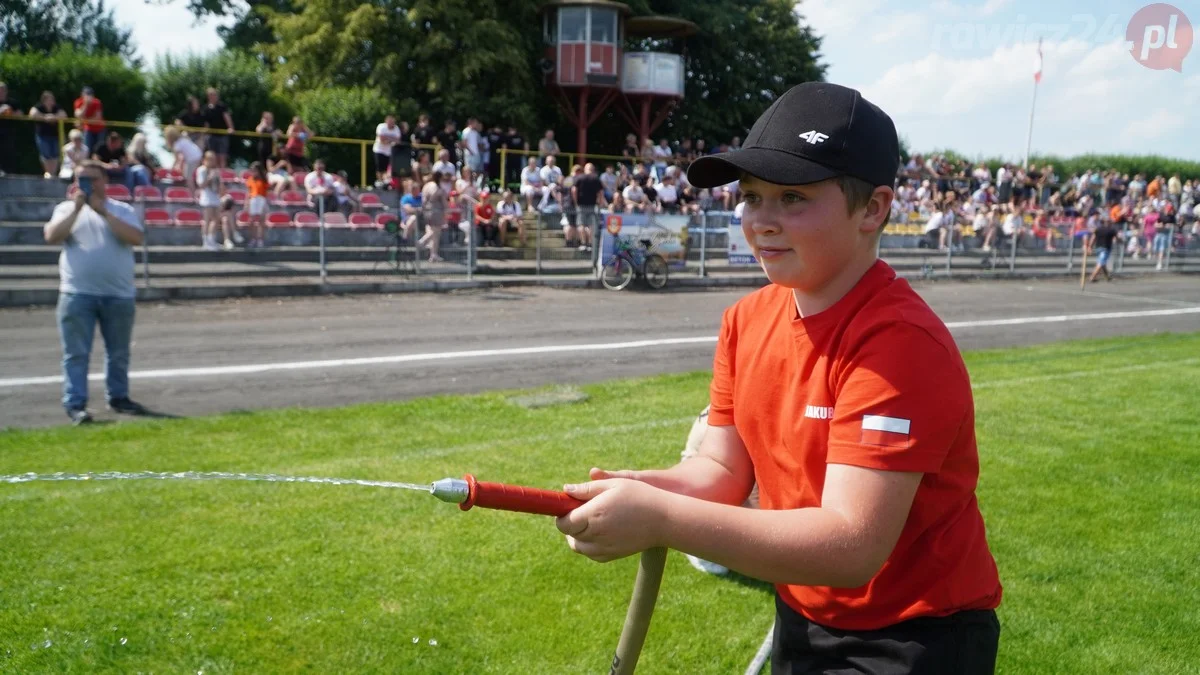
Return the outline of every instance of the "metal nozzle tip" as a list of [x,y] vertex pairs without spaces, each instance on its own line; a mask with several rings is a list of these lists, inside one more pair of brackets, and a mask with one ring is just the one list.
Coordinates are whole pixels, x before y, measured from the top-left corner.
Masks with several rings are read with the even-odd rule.
[[431,494],[441,500],[450,503],[461,504],[467,500],[469,495],[469,488],[468,484],[465,480],[456,478],[446,478],[435,481],[431,486]]

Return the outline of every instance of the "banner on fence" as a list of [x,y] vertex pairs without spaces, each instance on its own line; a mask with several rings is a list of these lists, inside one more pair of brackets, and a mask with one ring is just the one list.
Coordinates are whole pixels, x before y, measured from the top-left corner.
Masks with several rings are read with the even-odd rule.
[[615,251],[615,239],[619,237],[628,243],[637,246],[640,241],[649,240],[649,250],[662,256],[671,268],[681,269],[686,266],[689,216],[653,214],[629,213],[612,214],[606,212],[599,259],[602,265]]
[[754,265],[758,264],[746,239],[741,225],[744,202],[738,204],[735,208],[729,226],[728,239],[728,265]]

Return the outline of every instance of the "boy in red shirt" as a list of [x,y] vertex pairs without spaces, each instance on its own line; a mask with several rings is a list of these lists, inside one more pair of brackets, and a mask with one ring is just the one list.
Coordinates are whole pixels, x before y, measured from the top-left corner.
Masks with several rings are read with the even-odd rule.
[[[741,299],[725,312],[714,362],[709,428],[699,454],[663,471],[591,471],[592,482],[564,489],[587,503],[556,522],[573,550],[603,562],[655,547],[667,546],[776,584],[776,613],[772,673],[840,672],[973,674],[994,672],[1000,628],[995,612],[1002,589],[974,492],[979,469],[970,378],[951,335],[932,309],[876,255],[876,244],[890,213],[900,148],[892,119],[854,90],[826,83],[804,83],[786,92],[759,118],[740,150],[700,158],[689,167],[688,182],[701,189],[739,181],[744,198],[743,231],[772,284]],[[762,509],[739,508],[756,483]]]

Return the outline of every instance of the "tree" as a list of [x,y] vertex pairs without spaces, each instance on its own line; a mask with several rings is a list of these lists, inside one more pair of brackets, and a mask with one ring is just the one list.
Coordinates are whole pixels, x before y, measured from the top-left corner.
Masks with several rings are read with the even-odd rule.
[[299,13],[287,14],[259,6],[279,42],[260,46],[265,60],[275,65],[276,78],[287,91],[303,91],[326,87],[372,86],[392,100],[413,99],[437,120],[450,116],[460,120],[470,114],[529,127],[536,123],[536,100],[543,95],[531,76],[532,55],[516,21],[523,15],[530,22],[533,10],[527,7],[502,15],[496,0],[381,0],[370,4],[349,0],[307,0]]
[[106,9],[103,0],[0,0],[0,52],[32,51],[47,54],[59,46],[70,45],[85,53],[108,53],[122,55],[132,66],[140,66],[131,37],[131,30],[118,27],[111,10]]
[[[411,100],[436,121],[479,116],[487,125],[513,123],[532,136],[547,126],[557,129],[565,149],[571,150],[575,137],[546,87],[536,62],[543,57],[541,4],[524,0],[362,0],[257,0],[225,37],[231,46],[252,51],[273,71],[278,86],[290,96],[324,87],[371,87],[398,104]],[[820,42],[795,11],[793,0],[628,0],[634,15],[662,14],[688,19],[699,25],[699,33],[681,42],[631,42],[626,49],[665,49],[686,54],[685,98],[667,120],[663,134],[672,137],[703,137],[715,142],[746,133],[756,118],[777,97],[793,85],[824,78],[825,66],[817,61]],[[610,111],[590,132],[590,152],[617,152],[627,127]],[[238,15],[237,5],[229,0],[187,0],[194,12]]]

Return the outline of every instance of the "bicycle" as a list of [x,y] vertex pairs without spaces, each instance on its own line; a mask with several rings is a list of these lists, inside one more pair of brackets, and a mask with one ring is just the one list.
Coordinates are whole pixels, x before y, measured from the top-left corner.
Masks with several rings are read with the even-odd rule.
[[659,254],[651,252],[652,242],[648,239],[640,239],[637,246],[622,238],[614,238],[615,251],[604,264],[601,270],[601,284],[609,290],[621,290],[629,286],[635,275],[646,282],[649,287],[655,290],[660,290],[666,286],[669,275],[669,267],[665,259]]

